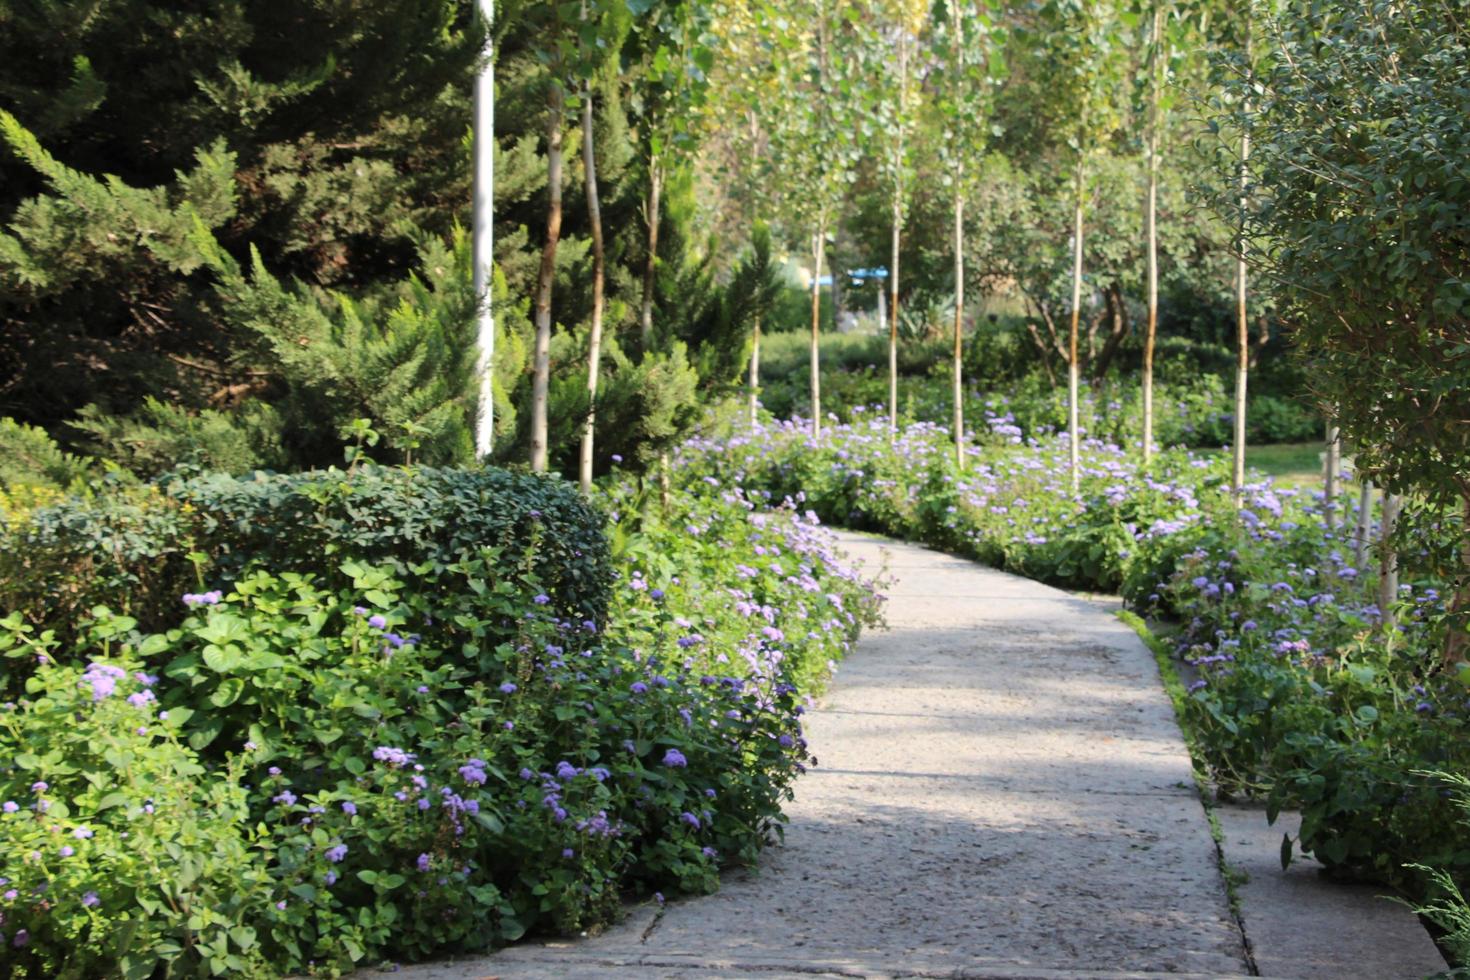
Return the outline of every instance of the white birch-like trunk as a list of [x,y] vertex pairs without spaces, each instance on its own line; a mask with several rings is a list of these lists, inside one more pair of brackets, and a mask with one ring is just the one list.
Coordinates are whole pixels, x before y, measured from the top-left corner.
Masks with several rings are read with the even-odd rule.
[[[1250,136],[1247,128],[1241,134],[1239,180],[1239,203],[1242,215],[1237,244],[1236,281],[1237,363],[1235,393],[1232,474],[1231,490],[1237,506],[1241,505],[1245,469],[1247,393],[1249,362],[1249,331],[1247,301],[1247,276],[1244,216],[1247,188],[1247,169],[1250,151]],[[1252,22],[1248,5],[1246,25],[1246,59],[1250,60]],[[1249,112],[1248,101],[1244,111]]]
[[551,333],[551,305],[556,253],[560,235],[562,216],[562,129],[565,95],[559,83],[553,81],[548,96],[547,137],[548,187],[549,198],[546,240],[541,255],[535,304],[535,335],[533,359],[531,442],[531,467],[533,472],[544,473],[548,466],[548,436],[549,352]]
[[1143,354],[1142,391],[1142,454],[1144,468],[1148,467],[1152,459],[1154,414],[1153,397],[1153,366],[1158,317],[1158,262],[1157,207],[1160,131],[1160,90],[1163,85],[1157,70],[1162,66],[1162,35],[1163,7],[1157,2],[1154,10],[1152,63],[1150,67],[1150,117],[1148,143],[1146,213],[1147,281],[1147,320]]
[[957,188],[954,199],[954,239],[955,309],[953,327],[953,429],[956,465],[962,469],[964,464],[963,362],[964,267],[963,262],[963,194]]
[[[603,325],[605,281],[605,251],[596,166],[594,135],[594,93],[590,81],[584,84],[582,112],[583,147],[582,152],[588,212],[593,242],[593,290],[588,362],[588,382],[589,406],[581,441],[579,463],[579,484],[583,493],[590,493],[592,484],[597,396]],[[585,20],[586,10],[584,2],[583,15]]]
[[643,276],[639,321],[640,327],[640,342],[642,353],[648,353],[652,344],[652,311],[654,295],[663,172],[661,159],[654,155],[649,164],[649,189],[645,209],[645,219],[647,226],[647,254]]
[[1371,481],[1359,474],[1360,484],[1359,507],[1355,532],[1354,555],[1354,566],[1361,575],[1365,567],[1371,519],[1373,487]]
[[1382,511],[1379,542],[1379,571],[1377,603],[1380,611],[1382,628],[1386,630],[1396,626],[1393,607],[1398,595],[1398,556],[1392,540],[1402,504],[1402,495],[1385,492],[1382,496]]
[[906,118],[907,52],[907,22],[900,29],[898,54],[899,62],[898,136],[895,163],[892,209],[891,258],[889,274],[890,305],[889,316],[889,426],[890,442],[896,437],[898,410],[898,358],[897,353],[900,306],[899,299],[899,273],[901,236],[903,221],[903,199],[904,127]]
[[819,438],[821,431],[820,386],[820,277],[825,254],[826,221],[824,217],[819,226],[813,244],[814,265],[811,283],[810,389],[812,420],[812,435]]
[[1069,478],[1071,490],[1075,494],[1080,486],[1080,434],[1078,402],[1079,398],[1079,330],[1084,241],[1083,212],[1083,191],[1084,183],[1083,164],[1079,160],[1076,181],[1073,232],[1074,243],[1072,295],[1072,303],[1069,334],[1069,390],[1068,413],[1069,448]]
[[494,148],[494,42],[489,33],[494,13],[494,0],[478,0],[477,8],[487,30],[485,61],[477,74],[474,88],[472,258],[472,281],[477,304],[477,374],[479,379],[475,439],[475,457],[482,460],[491,454],[494,437],[494,362],[495,336],[492,301],[493,293]]

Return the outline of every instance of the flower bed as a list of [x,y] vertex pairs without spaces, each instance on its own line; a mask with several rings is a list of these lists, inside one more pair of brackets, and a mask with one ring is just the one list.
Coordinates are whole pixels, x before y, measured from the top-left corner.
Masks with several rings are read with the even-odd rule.
[[1257,482],[1247,487],[1239,511],[1229,493],[1227,463],[1177,450],[1159,454],[1149,472],[1115,445],[1090,440],[1081,447],[1080,490],[1070,492],[1065,438],[1024,439],[1010,418],[991,414],[984,444],[970,448],[962,471],[946,430],[931,424],[909,425],[890,439],[885,419],[832,425],[815,441],[802,420],[690,442],[681,453],[679,470],[689,482],[722,476],[753,494],[767,492],[797,500],[828,520],[918,541],[1039,579],[1074,587],[1121,592],[1137,610],[1180,623],[1171,641],[1193,684],[1183,710],[1210,776],[1223,793],[1265,798],[1273,810],[1291,807],[1304,813],[1297,845],[1340,872],[1374,877],[1416,891],[1425,883],[1415,862],[1470,873],[1451,782],[1426,770],[1470,773],[1470,669],[1438,670],[1439,649],[1449,624],[1440,596],[1439,557],[1460,534],[1454,520],[1406,520],[1404,583],[1394,609],[1398,626],[1383,630],[1372,567],[1356,567],[1350,529],[1358,518],[1352,501],[1337,501],[1337,526],[1329,526],[1322,496]]
[[59,640],[15,612],[0,622],[0,651],[25,678],[23,694],[0,709],[0,852],[8,855],[0,889],[0,959],[10,976],[278,975],[287,972],[334,973],[358,963],[496,946],[529,932],[579,930],[613,919],[627,890],[711,890],[721,866],[750,861],[781,822],[780,806],[808,758],[799,723],[806,699],[877,609],[873,591],[837,562],[826,536],[801,514],[701,492],[676,494],[663,519],[631,512],[632,492],[614,488],[607,503],[622,513],[611,534],[621,574],[582,585],[605,598],[606,616],[588,619],[546,587],[538,522],[477,552],[387,565],[341,549],[319,575],[241,561],[230,581],[194,587],[177,600],[177,626],[145,632],[132,617],[94,608]]

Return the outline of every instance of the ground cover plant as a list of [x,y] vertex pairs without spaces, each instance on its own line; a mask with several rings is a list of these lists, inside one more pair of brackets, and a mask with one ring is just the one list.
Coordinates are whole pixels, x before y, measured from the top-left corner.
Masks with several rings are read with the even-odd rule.
[[[1470,865],[1445,775],[1470,772],[1465,730],[1470,714],[1470,673],[1436,672],[1439,647],[1452,622],[1447,616],[1442,584],[1456,561],[1457,517],[1424,510],[1403,522],[1399,552],[1405,581],[1387,613],[1377,605],[1375,551],[1357,554],[1357,505],[1339,497],[1329,508],[1320,490],[1278,486],[1266,477],[1248,485],[1238,509],[1229,488],[1229,461],[1215,453],[1163,452],[1145,472],[1136,456],[1106,442],[1090,440],[1082,447],[1082,479],[1075,495],[1067,485],[1065,437],[1024,438],[1008,417],[991,413],[984,435],[959,469],[942,426],[916,422],[890,437],[886,418],[832,426],[818,442],[801,420],[694,439],[682,450],[680,471],[691,481],[715,477],[802,502],[829,521],[900,536],[1064,586],[1122,593],[1133,608],[1179,627],[1167,639],[1191,678],[1184,710],[1212,782],[1222,794],[1260,798],[1272,809],[1300,809],[1303,823],[1283,850],[1310,852],[1335,872],[1392,884],[1421,895],[1430,883],[1421,865],[1443,869],[1462,881]],[[1363,530],[1371,541],[1377,529],[1371,514]]]
[[[190,552],[198,582],[172,595],[177,611],[155,630],[99,604],[60,632],[15,610],[0,622],[10,696],[0,713],[0,851],[8,855],[0,897],[1,960],[10,976],[331,974],[356,963],[494,946],[533,930],[573,931],[611,920],[625,894],[712,890],[721,866],[749,862],[780,826],[780,806],[807,757],[799,713],[877,607],[872,589],[838,561],[825,534],[804,514],[727,493],[674,493],[666,511],[641,509],[632,486],[611,489],[613,573],[601,513],[563,484],[487,471],[443,475],[363,469],[212,490],[260,517],[259,496],[303,508],[303,526],[334,531],[314,571],[290,569],[286,555]],[[505,530],[476,546],[468,524],[380,522],[377,493],[407,477],[390,504],[429,514],[444,487],[499,502],[483,519]],[[364,490],[360,524],[333,520]],[[542,561],[564,546],[559,589]],[[292,494],[310,486],[333,488],[311,503]],[[185,508],[159,490],[153,508]],[[34,529],[53,527],[44,508],[33,515]],[[574,556],[585,575],[564,574]],[[157,563],[152,547],[134,565]],[[264,529],[238,528],[240,542]]]

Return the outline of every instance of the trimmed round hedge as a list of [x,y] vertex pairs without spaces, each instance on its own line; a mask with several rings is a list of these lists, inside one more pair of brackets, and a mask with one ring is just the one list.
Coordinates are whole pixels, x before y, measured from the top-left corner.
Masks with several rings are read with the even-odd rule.
[[28,522],[7,534],[0,552],[0,609],[21,611],[31,623],[66,636],[99,605],[134,618],[144,632],[172,628],[184,618],[180,595],[228,584],[249,567],[316,573],[324,587],[341,587],[339,565],[349,559],[388,565],[409,583],[420,576],[415,569],[442,568],[489,550],[539,580],[557,612],[600,621],[607,607],[612,571],[602,513],[565,481],[498,469],[394,468],[367,466],[347,471],[333,469],[285,475],[260,473],[242,478],[213,474],[76,497],[36,511]]

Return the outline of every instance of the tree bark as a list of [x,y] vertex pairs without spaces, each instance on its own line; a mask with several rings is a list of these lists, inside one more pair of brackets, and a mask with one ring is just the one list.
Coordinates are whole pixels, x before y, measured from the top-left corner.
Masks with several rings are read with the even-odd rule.
[[1369,528],[1371,520],[1373,487],[1371,481],[1359,473],[1360,487],[1359,509],[1355,533],[1354,566],[1361,575],[1365,566],[1367,554]]
[[899,287],[900,248],[903,219],[903,189],[904,123],[906,115],[907,55],[907,22],[899,33],[898,55],[899,61],[899,79],[898,136],[893,189],[891,255],[889,284],[891,297],[889,316],[889,421],[890,441],[896,437],[897,425],[898,380],[897,357],[898,331],[900,310]]
[[540,260],[535,308],[535,338],[533,360],[531,443],[531,467],[533,472],[542,473],[547,470],[548,458],[547,418],[549,385],[549,350],[552,324],[551,317],[552,289],[555,271],[555,257],[560,235],[562,216],[562,127],[565,102],[565,95],[560,83],[554,80],[549,87],[547,126],[548,189],[549,196],[546,239]]
[[[1237,343],[1237,364],[1235,394],[1232,472],[1232,491],[1237,507],[1242,503],[1245,465],[1247,393],[1250,352],[1250,343],[1247,304],[1247,277],[1244,211],[1246,204],[1247,172],[1250,150],[1250,131],[1244,130],[1241,136],[1239,178],[1239,203],[1242,215],[1237,240],[1236,285]],[[1248,8],[1246,23],[1246,58],[1248,63],[1251,56],[1251,20]],[[1248,102],[1244,111],[1249,112]]]
[[963,469],[965,461],[964,452],[963,369],[964,266],[963,259],[963,211],[964,199],[961,191],[956,190],[953,203],[954,213],[953,243],[955,284],[954,289],[955,308],[953,327],[953,434],[957,469]]
[[1382,512],[1379,543],[1378,605],[1381,617],[1381,627],[1386,630],[1395,626],[1393,607],[1398,595],[1398,568],[1397,553],[1392,539],[1402,504],[1402,495],[1384,492],[1382,496]]
[[652,349],[652,318],[660,218],[661,193],[663,178],[662,160],[656,155],[649,160],[649,188],[644,210],[647,233],[647,253],[643,274],[642,290],[639,319],[641,352],[645,354]]
[[1080,432],[1078,413],[1079,381],[1079,352],[1078,348],[1083,260],[1083,197],[1084,177],[1083,162],[1079,160],[1077,166],[1074,208],[1074,241],[1072,303],[1068,348],[1069,391],[1068,414],[1069,448],[1069,477],[1071,490],[1074,494],[1078,491],[1080,482]]
[[486,61],[476,76],[474,91],[472,257],[472,280],[477,303],[478,397],[475,431],[476,459],[483,459],[492,452],[494,435],[494,358],[495,336],[492,300],[493,284],[494,156],[494,61],[493,38],[489,33],[493,18],[493,0],[478,0],[477,9],[487,31]]
[[579,466],[579,483],[583,493],[590,493],[592,484],[597,395],[603,326],[605,279],[605,248],[600,207],[594,138],[594,95],[591,81],[584,84],[582,112],[583,145],[582,150],[589,222],[591,227],[593,255],[593,289],[588,361],[588,383],[589,405],[581,442]]
[[1325,525],[1328,531],[1334,531],[1338,523],[1337,502],[1340,461],[1340,443],[1338,426],[1334,420],[1328,419],[1325,438],[1324,495],[1323,508]]
[[812,436],[819,437],[821,432],[820,386],[820,278],[825,252],[826,216],[819,221],[818,229],[813,244],[814,265],[811,283],[810,391]]
[[1150,67],[1150,114],[1148,144],[1148,178],[1146,202],[1147,292],[1147,319],[1143,353],[1142,390],[1142,456],[1145,469],[1150,465],[1153,449],[1153,366],[1158,317],[1158,263],[1157,208],[1160,130],[1160,91],[1162,84],[1157,71],[1162,65],[1162,35],[1163,13],[1162,4],[1156,0],[1154,10],[1152,63]]
[[1094,382],[1100,382],[1104,380],[1112,361],[1126,338],[1130,328],[1127,309],[1121,286],[1114,281],[1105,292],[1106,313],[1111,322],[1109,335],[1097,357],[1090,366],[1090,374]]

